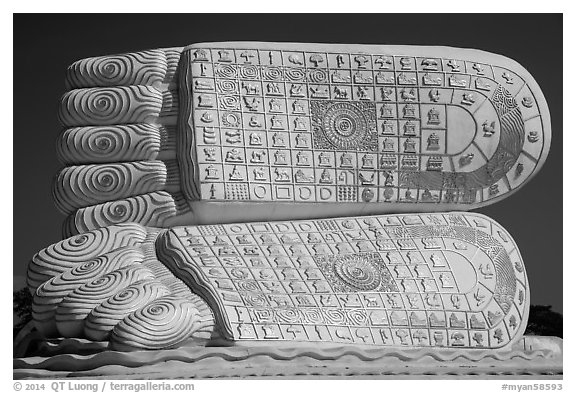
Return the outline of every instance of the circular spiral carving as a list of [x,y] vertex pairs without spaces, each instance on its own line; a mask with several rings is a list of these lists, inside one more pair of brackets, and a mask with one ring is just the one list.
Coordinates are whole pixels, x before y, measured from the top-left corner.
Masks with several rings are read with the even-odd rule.
[[220,93],[227,94],[231,94],[238,93],[238,86],[236,82],[232,80],[223,79],[219,80],[217,85]]
[[33,309],[36,314],[43,313],[53,308],[68,294],[82,285],[93,280],[110,271],[135,264],[143,260],[143,256],[140,252],[130,249],[123,249],[99,257],[93,260],[79,264],[60,274],[47,281],[37,288],[33,301]]
[[244,293],[242,296],[246,302],[252,306],[257,307],[263,307],[267,305],[268,304],[266,299],[263,294],[253,293]]
[[366,326],[368,321],[367,315],[365,311],[360,309],[353,309],[347,311],[347,318],[350,324],[350,325],[359,326]]
[[234,65],[226,64],[217,64],[215,67],[214,71],[217,76],[225,78],[230,78],[232,79],[236,77],[236,73],[237,71],[235,66]]
[[254,313],[257,320],[262,321],[270,321],[274,319],[274,311],[271,309],[267,308],[264,308],[260,309],[254,309]]
[[328,75],[326,71],[321,69],[313,69],[308,71],[308,81],[314,83],[322,83],[327,81],[328,77]]
[[58,330],[63,337],[79,337],[83,331],[84,320],[92,310],[124,288],[137,281],[155,278],[152,272],[147,268],[136,265],[131,265],[112,272],[100,277],[92,282],[80,286],[62,300],[56,311],[55,317]]
[[302,69],[294,68],[289,68],[285,69],[285,75],[287,79],[294,81],[301,81],[305,79],[306,79],[306,75],[304,71]]
[[136,250],[128,248],[124,248],[99,257],[97,259],[77,265],[49,280],[37,288],[32,303],[32,315],[37,329],[46,336],[52,336],[57,333],[54,315],[61,302],[74,291],[89,282],[96,280],[104,274],[109,272],[136,264],[142,261],[143,257],[142,253]]
[[101,241],[104,234],[101,230],[93,232],[77,235],[59,243],[54,245],[53,250],[60,254],[65,254],[69,255],[78,254],[83,255],[83,253],[93,245],[96,245],[98,241]]
[[159,50],[150,50],[141,52],[118,55],[95,57],[80,60],[71,65],[68,69],[67,77],[67,81],[71,88],[101,86],[152,85],[162,83],[167,70],[167,60],[163,51]]
[[100,118],[118,117],[121,112],[122,108],[123,97],[118,90],[106,90],[97,91],[93,94],[89,95],[87,101],[87,108],[95,117],[95,119]]
[[161,141],[160,133],[157,127],[149,124],[139,124],[137,125],[129,125],[94,127],[79,127],[68,129],[62,135],[57,146],[59,155],[62,161],[72,164],[110,162],[153,159],[159,154]]
[[82,245],[86,244],[89,240],[90,238],[89,236],[85,234],[81,234],[76,236],[71,239],[70,244],[78,245]]
[[122,320],[131,313],[157,299],[170,294],[170,290],[164,285],[157,281],[151,281],[139,281],[125,288],[93,309],[86,319],[85,324],[84,331],[87,337],[93,340],[98,341],[105,340],[114,327]]
[[335,309],[323,309],[322,311],[326,320],[330,324],[342,325],[346,323],[346,315],[344,311],[345,310]]
[[80,231],[85,231],[101,227],[127,222],[145,223],[150,226],[162,227],[165,220],[176,215],[177,211],[174,199],[170,194],[164,191],[160,191],[121,200],[100,204],[95,206],[91,206],[78,210],[75,215],[75,222],[76,228]]
[[114,227],[102,228],[71,237],[50,246],[39,252],[33,257],[28,269],[28,285],[31,290],[35,291],[37,287],[49,279],[74,267],[78,264],[86,262],[99,257],[108,251],[121,247],[134,245],[145,240],[147,232],[141,225],[129,223],[131,224],[122,224]]
[[81,274],[92,271],[94,267],[95,267],[100,264],[96,261],[92,261],[85,263],[78,266],[73,269],[73,271],[75,271]]
[[295,323],[300,321],[300,316],[299,312],[295,309],[289,308],[291,309],[278,309],[276,310],[276,314],[280,321],[284,323]]
[[260,289],[258,285],[255,281],[251,281],[237,280],[239,281],[235,281],[235,282],[237,286],[238,290],[247,291],[260,291]]
[[111,167],[104,167],[97,171],[93,177],[94,181],[92,185],[95,192],[109,192],[114,189],[117,188],[123,179],[123,175],[117,168]]
[[276,81],[277,80],[282,80],[283,74],[282,70],[280,68],[274,67],[267,67],[262,69],[262,73],[263,79]]
[[321,309],[310,309],[304,308],[301,310],[305,321],[308,323],[315,324],[320,324],[324,323],[324,319],[320,310]]
[[162,107],[162,94],[154,88],[149,86],[130,86],[126,87],[92,88],[78,89],[70,91],[63,96],[60,111],[60,118],[63,124],[67,126],[102,125],[137,123],[145,123],[157,117]]
[[120,220],[125,217],[128,212],[130,207],[128,203],[124,201],[120,201],[112,206],[110,210],[110,216],[119,220]]
[[130,266],[117,270],[116,270],[101,277],[79,288],[70,296],[68,300],[75,298],[95,298],[110,297],[112,293],[116,293],[118,289],[126,286],[128,281],[132,282],[144,279],[151,279],[155,277],[150,270],[141,266]]
[[356,255],[340,258],[334,262],[333,269],[337,277],[343,282],[354,289],[362,291],[371,291],[376,289],[380,286],[382,279],[379,269],[365,257]]
[[236,96],[220,96],[219,99],[221,109],[230,110],[234,110],[239,108],[240,106],[240,102],[238,97]]
[[247,79],[258,79],[259,77],[259,71],[257,67],[253,65],[244,65],[239,67],[239,74],[240,78]]
[[166,296],[153,301],[144,307],[132,313],[126,317],[113,329],[110,340],[112,349],[119,350],[150,349],[164,349],[177,346],[190,337],[199,326],[198,321],[199,313],[193,302],[187,299],[174,296]]
[[163,190],[167,179],[167,169],[164,162],[158,161],[142,161],[138,162],[121,163],[113,164],[86,165],[64,168],[58,176],[54,184],[54,195],[58,208],[67,213],[71,213],[79,208],[146,193]]
[[329,141],[337,148],[345,150],[357,148],[366,137],[369,130],[367,120],[363,113],[354,105],[346,102],[332,104],[326,109],[323,120],[323,131]]
[[102,78],[108,82],[111,82],[117,85],[122,84],[123,80],[127,75],[132,67],[130,62],[128,58],[124,57],[108,57],[106,58],[101,58],[94,61],[93,66],[96,72],[100,74]]

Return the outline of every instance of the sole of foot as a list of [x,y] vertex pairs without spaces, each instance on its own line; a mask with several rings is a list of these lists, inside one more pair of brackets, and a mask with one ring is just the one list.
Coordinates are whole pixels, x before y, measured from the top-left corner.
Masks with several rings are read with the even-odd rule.
[[259,342],[324,343],[381,347],[479,349],[509,350],[522,336],[528,319],[529,287],[522,259],[514,240],[501,226],[486,216],[472,213],[417,214],[174,227],[162,230],[146,228],[136,224],[120,224],[74,236],[46,248],[34,256],[28,270],[28,286],[34,294],[33,316],[37,329],[48,337],[74,337],[109,342],[111,349],[122,350],[171,348],[187,344],[204,345],[211,340],[222,345],[255,345]]
[[66,166],[55,179],[54,194],[58,207],[69,216],[65,229],[70,235],[125,221],[156,227],[265,220],[391,213],[468,210],[495,203],[517,191],[538,172],[547,157],[551,139],[550,117],[545,98],[535,80],[521,65],[506,57],[477,50],[440,47],[221,42],[78,60],[68,69],[67,84],[69,91],[62,97],[60,119],[65,127],[58,144],[59,157]]

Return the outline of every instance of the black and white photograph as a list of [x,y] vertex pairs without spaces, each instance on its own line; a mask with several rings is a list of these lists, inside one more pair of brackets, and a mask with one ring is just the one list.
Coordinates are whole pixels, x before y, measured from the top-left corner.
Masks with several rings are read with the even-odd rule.
[[[563,386],[563,33],[564,14],[452,13],[233,13],[13,14],[13,380],[25,391],[37,380],[67,381],[58,391],[75,391],[75,381],[176,380],[188,392],[203,380],[382,380],[381,389],[424,380],[463,380],[459,392],[478,381],[491,380],[494,391],[527,389],[570,390]],[[141,391],[171,389],[146,385]]]

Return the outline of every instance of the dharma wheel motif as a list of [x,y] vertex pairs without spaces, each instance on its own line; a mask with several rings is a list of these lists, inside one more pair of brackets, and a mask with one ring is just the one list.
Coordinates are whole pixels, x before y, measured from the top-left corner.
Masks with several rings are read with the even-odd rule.
[[323,131],[328,140],[337,147],[343,149],[354,149],[366,138],[366,134],[369,132],[367,120],[363,114],[354,104],[348,103],[336,103],[328,107],[324,115],[323,126]]
[[371,291],[376,289],[380,286],[382,279],[378,268],[368,259],[364,256],[360,255],[352,255],[335,260],[333,269],[338,278],[348,285],[358,290]]

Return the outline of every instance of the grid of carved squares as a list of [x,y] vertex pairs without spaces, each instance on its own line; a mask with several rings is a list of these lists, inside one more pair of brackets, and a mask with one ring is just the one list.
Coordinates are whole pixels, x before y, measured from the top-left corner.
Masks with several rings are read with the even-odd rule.
[[[446,152],[446,105],[418,104],[420,89],[409,81],[431,78],[431,69],[440,72],[435,80],[445,75],[440,71],[462,72],[474,66],[461,61],[361,55],[348,55],[270,51],[213,49],[196,51],[192,65],[196,134],[202,196],[212,199],[259,199],[313,201],[391,201],[395,195],[400,201],[413,202],[412,198],[437,203],[441,197],[422,190],[390,190],[390,184],[397,186],[398,170],[451,170],[444,160],[429,156],[425,163],[420,153],[441,154]],[[375,101],[378,118],[378,147],[381,154],[346,152],[337,153],[313,151],[309,99],[355,100]],[[338,165],[348,161],[353,169],[343,174],[337,172]],[[383,167],[380,161],[386,152],[398,157]],[[303,78],[299,82],[285,76],[293,71]],[[376,85],[387,76],[395,86]],[[310,166],[320,167],[324,160],[330,168],[313,170]],[[483,72],[492,72],[489,66],[481,65]],[[355,184],[362,184],[371,191],[365,192]],[[362,172],[364,179],[376,174],[369,182],[359,177]],[[450,86],[452,82],[448,79],[440,86]],[[407,86],[398,85],[405,76]],[[377,186],[389,188],[383,194]],[[279,74],[269,72],[277,67]],[[328,181],[345,187],[329,185]],[[325,82],[316,85],[312,81]]]
[[[388,239],[383,246],[375,241],[365,241],[363,247],[349,237],[319,232],[271,234],[265,225],[259,235],[257,224],[251,224],[252,230],[242,224],[237,231],[225,230],[223,226],[205,226],[194,232],[182,233],[183,241],[194,262],[199,266],[212,286],[221,293],[236,339],[298,339],[298,334],[305,334],[301,339],[320,341],[327,339],[337,342],[354,342],[363,344],[463,346],[468,347],[495,346],[508,341],[520,319],[519,314],[515,314],[506,326],[502,321],[502,311],[492,303],[488,308],[471,293],[461,294],[445,256],[449,245],[441,239],[414,239],[402,242]],[[378,262],[384,271],[383,276],[390,278],[390,285],[379,290],[385,293],[365,292],[340,292],[342,282],[313,255],[353,255],[361,252],[378,253],[378,247],[389,250],[380,252]],[[332,307],[336,313],[356,313],[341,322],[330,323],[329,317],[318,327],[314,326],[314,319],[306,321],[306,312],[324,315]],[[493,289],[493,279],[491,284],[482,283],[485,295],[490,299]],[[358,318],[365,321],[363,326],[357,322]],[[302,314],[295,319],[293,313]]]

